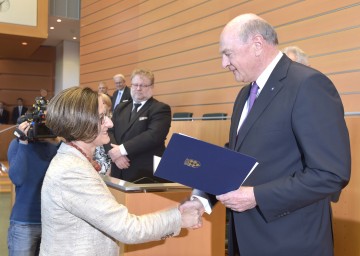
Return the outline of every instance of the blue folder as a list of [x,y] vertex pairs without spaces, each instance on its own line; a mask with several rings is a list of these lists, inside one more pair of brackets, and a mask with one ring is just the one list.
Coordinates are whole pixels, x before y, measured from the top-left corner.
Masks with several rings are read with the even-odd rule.
[[214,195],[220,195],[238,189],[244,181],[251,173],[257,165],[256,159],[250,156],[246,155],[212,144],[181,134],[174,133],[171,138],[158,166],[154,173],[155,176],[179,183],[189,187],[195,188]]

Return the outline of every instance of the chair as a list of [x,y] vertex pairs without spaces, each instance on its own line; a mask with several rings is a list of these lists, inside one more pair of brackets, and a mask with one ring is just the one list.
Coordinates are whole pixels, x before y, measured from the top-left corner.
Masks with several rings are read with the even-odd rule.
[[227,118],[227,113],[205,113],[207,114],[203,114],[202,119],[205,120],[226,120]]
[[173,121],[192,121],[193,119],[192,120],[193,113],[189,112],[177,112],[173,114]]

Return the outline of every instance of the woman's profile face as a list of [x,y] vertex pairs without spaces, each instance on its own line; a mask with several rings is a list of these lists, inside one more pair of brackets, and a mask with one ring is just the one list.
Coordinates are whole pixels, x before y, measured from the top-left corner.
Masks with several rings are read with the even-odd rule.
[[94,143],[96,146],[100,146],[106,144],[110,142],[110,139],[108,133],[108,129],[113,127],[113,124],[110,118],[108,117],[109,111],[102,99],[101,97],[98,98],[99,102],[99,115],[100,119],[99,124],[99,133],[95,140],[94,139]]

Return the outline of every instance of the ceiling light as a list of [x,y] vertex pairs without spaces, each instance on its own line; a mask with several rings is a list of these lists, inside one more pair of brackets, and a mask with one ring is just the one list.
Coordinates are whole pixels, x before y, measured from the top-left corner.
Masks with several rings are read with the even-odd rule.
[[54,27],[52,26],[51,25],[50,30],[54,30]]
[[59,24],[62,20],[61,19],[57,19],[57,21]]
[[78,38],[75,36],[72,38],[75,40]]
[[22,42],[21,44],[25,46],[29,43],[26,42]]

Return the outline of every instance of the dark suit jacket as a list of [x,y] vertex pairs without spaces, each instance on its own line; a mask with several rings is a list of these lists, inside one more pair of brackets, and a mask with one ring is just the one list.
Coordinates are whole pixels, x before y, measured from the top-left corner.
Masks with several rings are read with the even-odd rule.
[[241,127],[236,144],[236,134],[241,112],[248,97],[250,86],[245,86],[240,92],[235,101],[230,130],[230,149],[253,156],[258,160],[259,164],[242,186],[253,186],[257,204],[255,208],[241,213],[230,211],[229,255],[233,255],[233,249],[238,245],[241,256],[302,256],[306,255],[319,256],[332,256],[333,250],[330,195],[342,189],[348,183],[350,176],[350,148],[348,132],[344,119],[344,112],[340,97],[333,84],[326,76],[311,68],[292,61],[284,55],[276,66]]
[[[132,99],[131,97],[130,88],[126,86],[124,89],[123,94],[122,94],[120,102],[124,102],[128,101]],[[112,112],[114,109],[114,107],[118,93],[118,90],[114,91],[112,98],[111,96],[112,104]]]
[[158,101],[151,97],[129,122],[129,119],[133,104],[132,100],[125,102],[121,102],[116,108],[113,114],[113,119],[114,127],[108,131],[112,142],[118,145],[123,144],[128,154],[130,161],[130,168],[121,171],[113,162],[112,167],[111,176],[130,181],[135,181],[144,177],[148,177],[155,181],[164,182],[164,180],[153,176],[153,155],[162,156],[165,149],[165,141],[171,125],[171,110],[168,105]]
[[25,115],[26,111],[27,113],[28,108],[24,106],[22,108],[21,114],[19,114],[18,107],[19,106],[17,106],[13,108],[12,115],[12,123],[16,124],[17,123],[17,119],[22,115]]
[[9,118],[9,112],[7,110],[3,109],[2,115],[0,115],[0,124],[8,124]]

